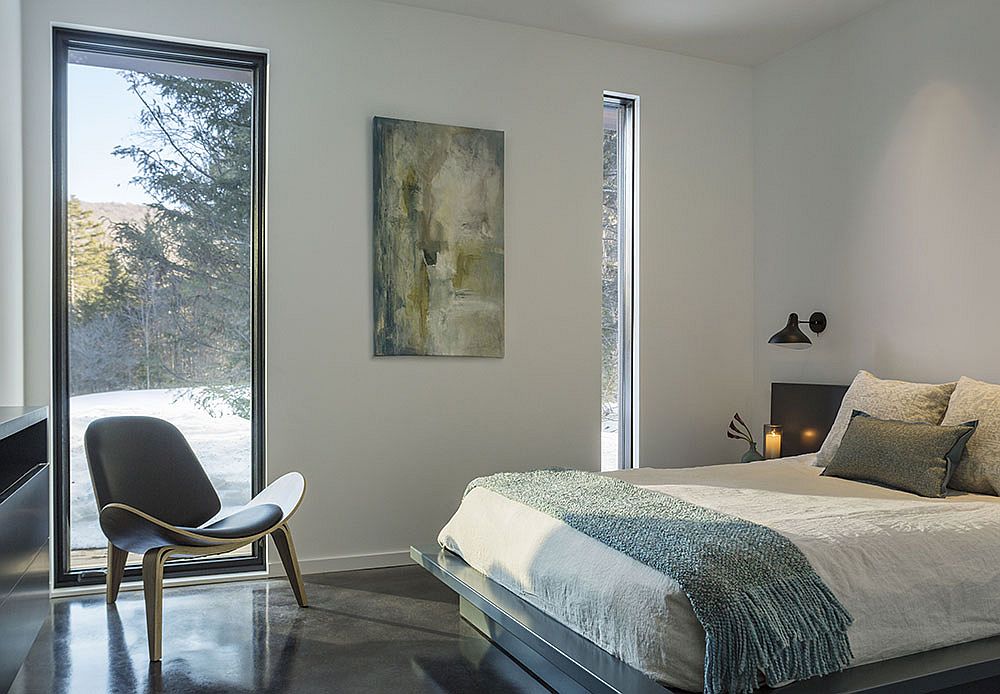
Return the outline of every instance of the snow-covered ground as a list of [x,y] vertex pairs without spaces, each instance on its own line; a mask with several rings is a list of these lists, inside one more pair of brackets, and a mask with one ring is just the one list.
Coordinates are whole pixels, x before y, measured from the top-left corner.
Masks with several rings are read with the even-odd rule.
[[619,455],[618,451],[619,445],[619,438],[617,432],[612,432],[602,431],[601,436],[601,447],[602,471],[615,470],[619,468]]
[[617,405],[610,407],[606,407],[602,421],[601,444],[601,471],[615,470],[619,468],[619,436],[618,431],[619,423],[617,411]]
[[98,525],[97,510],[83,446],[84,432],[91,421],[100,417],[120,415],[151,415],[170,421],[184,434],[207,472],[221,498],[223,506],[241,505],[249,500],[251,487],[251,422],[234,415],[212,417],[188,398],[186,389],[161,390],[119,391],[78,396],[70,398],[70,454],[71,546],[74,550],[104,548],[107,543]]

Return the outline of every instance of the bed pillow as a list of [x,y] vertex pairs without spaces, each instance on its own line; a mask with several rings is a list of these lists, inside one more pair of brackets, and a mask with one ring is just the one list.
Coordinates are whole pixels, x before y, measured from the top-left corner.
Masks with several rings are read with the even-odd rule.
[[904,422],[921,422],[936,425],[941,422],[956,384],[928,384],[879,379],[863,369],[857,375],[845,395],[832,427],[817,455],[815,465],[826,466],[833,458],[855,410],[866,412],[873,417]]
[[942,423],[950,425],[973,419],[980,420],[975,435],[968,441],[965,454],[956,466],[949,486],[953,489],[977,493],[995,495],[1000,494],[1000,385],[981,382],[967,377],[961,377],[951,398]]
[[962,456],[967,442],[976,430],[976,422],[970,422],[955,426],[946,426],[879,419],[855,410],[836,453],[821,475],[880,484],[926,497],[943,497],[952,471]]

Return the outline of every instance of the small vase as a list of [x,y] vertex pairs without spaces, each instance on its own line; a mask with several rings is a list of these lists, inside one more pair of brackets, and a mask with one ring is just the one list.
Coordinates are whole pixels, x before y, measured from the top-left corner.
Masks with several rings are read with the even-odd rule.
[[761,456],[757,449],[756,444],[751,444],[746,452],[741,458],[740,462],[743,463],[761,461],[765,459]]

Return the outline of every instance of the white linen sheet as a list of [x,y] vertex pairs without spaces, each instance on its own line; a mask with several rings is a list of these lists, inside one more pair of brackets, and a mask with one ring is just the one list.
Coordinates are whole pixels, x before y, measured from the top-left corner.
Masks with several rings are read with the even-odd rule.
[[[644,468],[610,473],[620,479],[773,528],[794,542],[855,620],[848,633],[857,665],[1000,634],[1000,498],[965,493],[933,500],[868,484],[820,476],[822,469],[813,466],[814,454],[756,463],[677,469]],[[467,563],[632,666],[669,685],[693,691],[702,691],[705,635],[677,582],[547,515],[481,487],[471,491],[438,537],[441,545],[462,556]]]

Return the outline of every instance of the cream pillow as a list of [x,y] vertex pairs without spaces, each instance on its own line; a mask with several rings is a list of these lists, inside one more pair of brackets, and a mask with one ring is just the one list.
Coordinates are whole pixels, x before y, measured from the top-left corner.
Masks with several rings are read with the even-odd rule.
[[817,455],[816,465],[825,467],[833,458],[855,410],[862,411],[875,418],[905,422],[920,422],[936,425],[940,424],[956,384],[928,384],[879,379],[867,371],[860,370],[845,395],[833,425]]
[[967,377],[961,377],[951,398],[942,424],[948,425],[973,420],[980,420],[976,432],[968,442],[966,449],[947,486],[953,489],[984,494],[997,495],[1000,491],[1000,385],[981,382]]

